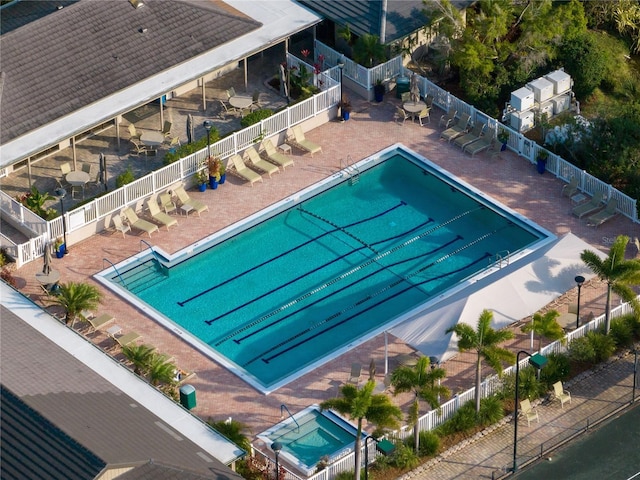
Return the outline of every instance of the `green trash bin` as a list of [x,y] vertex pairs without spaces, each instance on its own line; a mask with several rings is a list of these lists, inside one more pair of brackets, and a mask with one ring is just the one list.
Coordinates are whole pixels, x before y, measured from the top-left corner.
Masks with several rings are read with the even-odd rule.
[[180,387],[179,392],[180,400],[180,404],[184,407],[190,410],[196,407],[196,389],[191,385],[187,384]]
[[378,441],[376,445],[376,449],[384,455],[386,456],[392,454],[395,449],[395,445],[391,442],[385,439]]
[[403,93],[411,92],[410,91],[410,79],[407,77],[398,77],[396,81],[396,84],[397,98],[400,99]]

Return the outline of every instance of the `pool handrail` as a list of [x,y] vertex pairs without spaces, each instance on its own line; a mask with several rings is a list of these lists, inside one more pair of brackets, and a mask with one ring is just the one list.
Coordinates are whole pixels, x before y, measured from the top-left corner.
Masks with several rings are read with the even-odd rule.
[[128,291],[128,287],[126,283],[116,267],[109,259],[105,258],[103,258],[103,265],[105,261],[109,263],[113,268],[123,285]]
[[297,426],[297,432],[295,433],[299,433],[300,429],[300,425],[299,424],[289,410],[285,404],[281,404],[280,408],[281,412],[281,418],[283,418],[283,410],[286,410],[289,415],[289,416]]
[[[140,243],[144,243],[151,251],[153,256],[159,265],[164,268],[166,269],[169,268],[165,266],[160,259],[157,253],[151,244],[149,244],[146,240],[142,239],[140,239]],[[140,251],[142,250],[141,248]]]

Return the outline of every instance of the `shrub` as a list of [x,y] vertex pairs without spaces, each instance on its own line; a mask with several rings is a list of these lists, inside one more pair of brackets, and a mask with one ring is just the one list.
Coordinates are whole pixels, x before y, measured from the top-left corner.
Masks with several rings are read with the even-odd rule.
[[408,446],[403,443],[399,443],[389,457],[389,464],[397,468],[404,469],[410,469],[414,468],[419,465],[420,462],[418,457],[411,447]]
[[592,364],[595,362],[596,354],[593,346],[587,337],[581,337],[571,341],[568,350],[569,359],[577,363]]
[[127,184],[132,183],[135,179],[135,178],[132,171],[130,167],[128,167],[126,171],[120,174],[116,177],[116,188],[119,188]]
[[475,405],[474,401],[469,401],[462,406],[453,414],[451,418],[438,428],[437,432],[443,436],[449,435],[458,432],[464,432],[475,427],[477,422],[477,418],[475,410]]
[[440,446],[440,439],[436,433],[432,431],[421,431],[419,434],[419,452],[418,452],[420,456],[433,456],[437,453]]
[[238,421],[232,419],[231,421],[216,421],[211,418],[206,422],[209,425],[219,433],[243,449],[248,452],[251,450],[251,445],[247,437],[243,432],[247,429],[246,425]]
[[552,353],[547,356],[548,362],[541,371],[540,379],[546,386],[548,390],[552,385],[558,381],[564,381],[569,377],[570,371],[570,362],[568,357],[566,354],[556,353]]
[[[351,471],[344,471],[339,473],[335,476],[335,480],[353,480],[355,473],[352,469]],[[363,471],[363,470],[364,469],[360,470]]]
[[243,128],[245,128],[257,123],[273,115],[273,111],[269,109],[259,109],[250,113],[243,117],[240,123]]
[[504,410],[502,402],[496,395],[481,399],[480,408],[477,418],[480,425],[485,426],[491,425],[501,420],[504,416]]
[[595,353],[595,363],[599,363],[608,359],[615,351],[615,341],[611,336],[596,332],[588,332],[586,337],[593,348]]
[[613,339],[617,347],[622,348],[632,346],[634,339],[633,323],[629,320],[634,320],[633,317],[626,316],[618,318],[612,320],[611,324],[610,335]]
[[[519,370],[519,397],[533,399],[540,397],[546,390],[546,386],[537,378],[537,370],[530,366]],[[511,374],[503,377],[503,388],[498,397],[506,400],[514,397],[515,391],[515,374]]]
[[589,96],[604,80],[607,66],[607,56],[609,52],[600,49],[598,43],[598,34],[594,32],[587,32],[584,35],[570,39],[562,45],[560,59],[565,66],[567,72],[571,75],[574,80],[574,85],[573,90],[578,98],[582,100]]
[[218,141],[220,138],[218,130],[215,127],[211,129],[208,140],[206,135],[191,143],[182,145],[175,150],[175,152],[169,152],[165,154],[163,161],[164,166],[175,162],[181,158],[183,158],[203,149],[207,148],[209,142],[212,144]]

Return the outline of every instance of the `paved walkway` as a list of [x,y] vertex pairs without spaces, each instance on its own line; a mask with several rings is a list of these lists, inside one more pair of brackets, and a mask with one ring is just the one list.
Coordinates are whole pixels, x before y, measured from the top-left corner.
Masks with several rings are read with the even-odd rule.
[[[536,406],[540,420],[529,427],[521,417],[518,429],[518,468],[540,457],[541,449],[544,448],[544,458],[553,457],[553,453],[547,453],[548,449],[570,438],[622,408],[631,406],[633,388],[634,354],[628,351],[589,371],[583,373],[564,385],[571,394],[571,404],[566,403],[562,409],[559,401],[547,398]],[[506,475],[513,464],[514,426],[510,415],[497,425],[454,447],[439,457],[400,478],[405,479],[461,479],[500,478]],[[640,388],[636,388],[636,402],[640,395]]]

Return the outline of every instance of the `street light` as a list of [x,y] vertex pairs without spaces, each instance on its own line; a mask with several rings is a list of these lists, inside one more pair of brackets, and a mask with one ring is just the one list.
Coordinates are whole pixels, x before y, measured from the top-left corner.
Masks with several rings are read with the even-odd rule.
[[207,147],[208,157],[212,156],[211,155],[210,150],[210,132],[213,125],[213,122],[210,120],[205,120],[203,124],[204,127],[207,132]]
[[283,446],[280,442],[276,441],[271,444],[271,449],[274,451],[275,455],[275,461],[276,475],[274,479],[279,480],[279,456],[281,449],[282,451]]
[[368,480],[368,469],[369,459],[368,448],[369,440],[372,439],[375,441],[371,436],[367,435],[365,438],[365,480]]
[[63,200],[67,193],[64,188],[60,187],[54,191],[55,195],[59,198],[60,202],[62,219],[63,225],[63,230],[64,254],[68,254],[67,241],[67,232],[65,214]]
[[514,437],[513,460],[513,465],[512,470],[515,474],[517,470],[517,456],[518,424],[519,387],[519,357],[521,353],[529,356],[529,364],[540,370],[548,361],[546,357],[538,353],[531,355],[526,351],[522,350],[517,353],[516,360],[516,371],[515,394],[514,426]]
[[577,284],[578,292],[577,302],[576,317],[577,315],[576,324],[576,330],[579,326],[580,310],[580,298],[581,288],[584,282],[585,282],[585,278],[579,275],[574,278],[574,279]]
[[339,113],[341,119],[342,117],[342,94],[343,88],[342,90],[343,71],[345,64],[344,60],[344,56],[341,56],[337,63],[338,68],[339,66],[340,74],[340,85],[339,94],[340,92],[339,99],[339,108],[340,112]]

